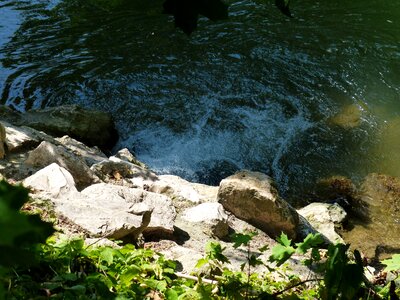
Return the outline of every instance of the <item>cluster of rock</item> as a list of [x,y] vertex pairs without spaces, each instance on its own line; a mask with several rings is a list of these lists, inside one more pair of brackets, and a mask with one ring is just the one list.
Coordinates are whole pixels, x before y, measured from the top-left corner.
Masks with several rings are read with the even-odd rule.
[[[30,112],[27,117],[4,108],[0,109],[1,120],[0,133],[0,174],[11,181],[20,182],[31,189],[31,198],[49,203],[57,217],[57,226],[63,231],[82,234],[89,238],[117,239],[154,248],[181,263],[183,270],[190,271],[202,255],[205,243],[211,239],[217,239],[222,243],[232,264],[238,267],[246,258],[246,254],[232,247],[228,237],[234,232],[255,231],[259,233],[253,240],[254,250],[265,245],[274,245],[274,238],[284,232],[294,240],[300,240],[309,233],[318,231],[324,236],[327,243],[343,241],[336,231],[337,227],[344,222],[347,212],[337,204],[313,203],[297,211],[280,196],[270,177],[259,172],[241,171],[221,181],[218,187],[189,182],[174,175],[157,175],[140,162],[127,149],[123,149],[108,158],[97,146],[89,147],[69,136],[78,136],[91,145],[99,145],[106,150],[116,140],[114,125],[100,112],[88,112],[79,108],[68,106],[44,111]],[[90,116],[79,122],[92,124],[79,124],[80,130],[75,128],[78,118],[74,114]],[[27,126],[22,126],[21,119],[36,120]],[[41,131],[34,128],[40,122],[50,122],[46,125],[37,126]],[[103,124],[96,129],[99,123]]]

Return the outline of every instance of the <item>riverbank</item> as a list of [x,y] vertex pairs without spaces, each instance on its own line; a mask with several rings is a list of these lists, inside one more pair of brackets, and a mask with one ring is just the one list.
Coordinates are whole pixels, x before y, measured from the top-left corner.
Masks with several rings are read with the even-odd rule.
[[[386,200],[380,206],[379,212],[390,210],[392,216],[396,216],[398,184],[394,179],[383,175],[371,175],[361,189],[357,189],[345,178],[332,178],[322,183],[324,200],[336,203],[313,203],[297,211],[279,195],[271,178],[259,172],[241,171],[221,181],[218,187],[189,182],[177,176],[156,174],[139,161],[125,148],[112,155],[106,156],[95,144],[94,138],[99,139],[104,148],[104,138],[117,139],[109,133],[115,132],[114,124],[100,112],[89,112],[77,107],[68,106],[29,113],[23,116],[3,107],[1,117],[5,133],[0,142],[5,145],[5,156],[0,162],[0,174],[10,182],[21,183],[31,188],[32,205],[43,212],[43,205],[52,211],[45,214],[54,216],[55,224],[61,231],[83,235],[87,238],[113,238],[156,248],[171,258],[179,261],[183,271],[190,273],[196,262],[203,254],[205,243],[211,239],[218,240],[228,251],[231,260],[238,267],[246,260],[246,256],[232,246],[229,237],[232,232],[257,231],[258,235],[254,239],[255,245],[275,245],[274,239],[283,231],[295,240],[301,240],[310,232],[320,232],[327,242],[343,242],[342,237],[336,232],[338,228],[344,228],[350,217],[358,214],[365,218],[364,204],[375,207],[367,198],[372,197]],[[74,125],[91,129],[79,131],[82,140],[92,140],[92,148],[68,136],[77,133]],[[32,127],[23,126],[21,120],[34,119]],[[47,133],[53,133],[57,123],[59,137],[54,137]],[[40,131],[33,128],[37,123],[46,123]],[[79,123],[76,115],[85,116]],[[109,120],[104,125],[98,120]],[[377,218],[374,213],[368,217]],[[377,185],[378,190],[370,188]],[[268,256],[270,253],[258,254]],[[345,208],[340,207],[341,202]]]

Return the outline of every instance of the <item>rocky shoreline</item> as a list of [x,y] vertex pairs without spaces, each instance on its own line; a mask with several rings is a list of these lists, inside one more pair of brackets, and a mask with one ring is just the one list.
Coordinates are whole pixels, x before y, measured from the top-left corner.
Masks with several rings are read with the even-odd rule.
[[[191,273],[198,259],[203,256],[204,246],[208,240],[216,240],[222,244],[234,268],[238,268],[247,259],[244,252],[233,247],[229,235],[253,230],[259,234],[253,240],[254,249],[268,245],[272,248],[275,243],[274,239],[283,231],[294,240],[302,240],[309,232],[320,232],[327,243],[344,241],[336,231],[346,223],[347,213],[338,203],[314,203],[297,210],[280,197],[271,178],[264,174],[243,170],[221,181],[218,187],[189,182],[177,176],[155,174],[126,149],[122,149],[113,155],[107,155],[117,139],[115,127],[110,117],[102,112],[88,111],[76,106],[66,106],[19,114],[5,107],[0,107],[0,176],[13,183],[21,183],[30,189],[31,201],[27,209],[45,212],[45,217],[52,216],[57,229],[64,233],[83,235],[90,242],[113,244],[112,240],[117,239],[144,247],[150,247],[179,262],[182,272]],[[355,191],[345,179],[335,178],[326,183],[325,196],[334,190],[336,199],[342,191],[344,204]],[[308,276],[309,270],[292,259],[291,264],[297,273]],[[387,178],[376,176],[369,179],[375,185],[379,182],[387,182]],[[397,183],[393,183],[389,188],[393,199],[391,203],[399,204],[393,190]],[[398,207],[390,204],[394,214],[398,217]],[[259,253],[255,250],[256,255],[268,257],[271,252]],[[360,207],[371,202],[363,198]],[[376,191],[368,191],[363,197],[371,196]],[[386,192],[381,188],[381,194]]]

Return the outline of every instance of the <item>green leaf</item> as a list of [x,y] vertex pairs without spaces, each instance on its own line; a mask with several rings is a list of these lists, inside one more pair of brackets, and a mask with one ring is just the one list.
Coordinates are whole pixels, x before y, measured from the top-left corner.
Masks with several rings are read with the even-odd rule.
[[254,254],[250,256],[248,262],[250,266],[254,267],[258,265],[262,265],[263,264],[262,260],[258,259]]
[[154,290],[159,290],[157,291],[163,292],[166,290],[167,286],[167,284],[165,280],[164,280],[146,279],[144,282],[148,287]]
[[291,240],[289,240],[288,236],[284,233],[282,232],[280,236],[280,237],[277,238],[278,243],[279,243],[284,246],[289,247],[291,244]]
[[291,255],[295,253],[295,249],[293,247],[289,246],[285,246],[278,244],[272,248],[272,253],[270,257],[269,256],[269,261],[274,262],[276,262],[279,267],[281,265],[291,257]]
[[304,241],[300,243],[296,243],[297,248],[296,251],[301,254],[305,254],[310,248],[314,248],[322,244],[323,243],[323,239],[321,235],[318,233],[314,234],[308,234]]
[[167,289],[165,293],[166,300],[178,300],[178,295],[177,291],[171,288],[169,289]]
[[387,272],[391,271],[395,271],[400,270],[400,254],[396,254],[391,257],[393,258],[387,259],[382,261],[382,264],[386,265],[386,268],[383,270]]
[[121,275],[119,279],[122,284],[126,286],[130,286],[133,279],[140,274],[141,270],[139,267],[135,266],[130,266],[129,268],[124,271]]
[[208,258],[214,260],[214,259],[220,262],[224,263],[229,261],[226,256],[225,257],[222,253],[224,249],[218,242],[211,242],[213,241],[206,243],[206,251]]
[[202,258],[198,260],[196,266],[195,264],[195,268],[200,268],[206,264],[209,263],[209,260],[205,258]]
[[107,262],[108,265],[111,265],[113,263],[114,249],[107,247],[103,249],[103,250],[100,254],[100,259],[106,262]]
[[69,288],[65,288],[68,290],[74,291],[77,294],[84,295],[86,291],[86,287],[82,285],[76,285]]
[[234,243],[233,247],[236,248],[240,247],[241,245],[248,246],[249,243],[252,239],[257,233],[255,232],[250,232],[252,233],[244,234],[239,233],[231,235],[231,238]]

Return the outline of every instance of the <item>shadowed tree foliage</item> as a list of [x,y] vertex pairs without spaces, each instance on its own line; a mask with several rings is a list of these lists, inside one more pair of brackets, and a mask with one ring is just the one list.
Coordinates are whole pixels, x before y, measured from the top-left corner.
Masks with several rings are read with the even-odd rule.
[[[197,27],[197,23],[199,15],[204,16],[213,21],[225,19],[228,17],[228,5],[220,0],[166,0],[163,5],[164,13],[170,14],[174,16],[175,26],[180,28],[188,35],[192,33]],[[289,7],[290,0],[276,0],[275,4],[280,11],[287,16],[292,17]]]

